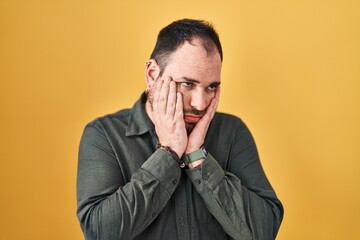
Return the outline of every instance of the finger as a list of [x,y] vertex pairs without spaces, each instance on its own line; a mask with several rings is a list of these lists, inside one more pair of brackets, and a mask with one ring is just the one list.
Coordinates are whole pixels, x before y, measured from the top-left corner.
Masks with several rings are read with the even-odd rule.
[[199,128],[203,127],[207,132],[207,129],[216,111],[218,104],[219,100],[219,96],[220,92],[219,88],[217,89],[216,90],[215,95],[214,97],[207,108],[205,115],[201,118],[196,127],[199,126]]
[[220,92],[220,86],[218,86],[215,91],[214,97],[212,99],[207,109],[207,111],[211,111],[215,109],[216,111],[219,102]]
[[179,92],[177,92],[176,95],[176,102],[174,118],[175,119],[184,121],[183,109],[183,105],[182,94]]
[[162,83],[163,81],[161,79],[157,79],[159,80],[156,80],[155,85],[155,90],[153,100],[153,109],[155,113],[158,113],[158,105],[159,99]]
[[212,120],[212,118],[215,113],[218,106],[220,94],[220,85],[216,90],[215,95],[210,104],[207,110],[207,112],[210,112],[211,118]]
[[210,103],[209,107],[207,109],[206,113],[202,118],[201,120],[203,120],[207,122],[209,124],[213,117],[215,113],[217,108],[217,104],[218,102],[216,98],[213,98]]
[[168,101],[169,89],[170,78],[166,78],[163,83],[161,87],[160,93],[158,101],[159,106],[159,112],[160,114],[164,114],[166,113],[167,101]]
[[215,106],[217,110],[217,108],[220,98],[221,86],[217,86],[219,87],[216,89],[215,97],[216,101],[216,106]]
[[177,98],[176,87],[176,83],[174,81],[170,81],[169,92],[167,103],[166,114],[171,115],[169,116],[174,116],[176,105]]

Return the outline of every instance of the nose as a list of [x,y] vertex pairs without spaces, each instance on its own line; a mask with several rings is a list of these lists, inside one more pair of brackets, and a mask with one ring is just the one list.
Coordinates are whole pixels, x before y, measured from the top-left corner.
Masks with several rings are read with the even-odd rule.
[[191,102],[190,103],[191,107],[201,111],[206,109],[207,107],[206,93],[205,93],[202,91],[196,91],[196,92],[192,94],[191,98]]

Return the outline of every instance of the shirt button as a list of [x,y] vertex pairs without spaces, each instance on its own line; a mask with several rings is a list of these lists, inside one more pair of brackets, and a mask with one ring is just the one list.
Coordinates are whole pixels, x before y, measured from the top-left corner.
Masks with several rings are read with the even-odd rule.
[[208,174],[204,175],[203,175],[202,179],[203,177],[203,180],[207,180],[209,178],[208,175]]
[[172,180],[172,182],[175,186],[177,182],[177,181],[174,177]]
[[202,183],[201,182],[201,180],[198,179],[194,181],[197,183],[198,184]]
[[179,223],[181,223],[179,224],[183,226],[185,222],[184,219],[184,217],[180,217]]

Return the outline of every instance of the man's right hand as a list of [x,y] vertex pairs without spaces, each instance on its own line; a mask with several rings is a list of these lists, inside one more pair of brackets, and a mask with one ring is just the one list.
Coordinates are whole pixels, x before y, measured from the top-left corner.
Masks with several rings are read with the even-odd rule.
[[171,148],[181,158],[185,151],[187,144],[188,138],[185,126],[183,115],[183,105],[182,94],[176,91],[176,83],[169,77],[164,80],[160,79],[156,80],[155,89],[152,108],[153,108],[153,120],[158,138],[159,142],[162,146],[167,146]]

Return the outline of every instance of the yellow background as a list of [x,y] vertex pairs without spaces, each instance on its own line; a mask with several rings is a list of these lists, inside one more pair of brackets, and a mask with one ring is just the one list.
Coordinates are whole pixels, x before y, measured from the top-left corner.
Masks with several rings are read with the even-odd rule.
[[322,1],[318,0],[294,1],[276,0],[210,1],[183,1],[57,0],[0,0],[0,122],[0,240],[25,239],[83,239],[75,214],[76,208],[75,188],[78,144],[85,124],[96,117],[127,107],[131,107],[145,87],[143,75],[145,63],[155,43],[157,32],[171,21],[186,17],[207,19],[213,22],[220,34],[224,50],[221,103],[218,110],[238,115],[245,121],[254,134],[265,170],[285,207],[285,217],[278,236],[279,240],[337,239],[360,239],[360,53],[360,0]]

